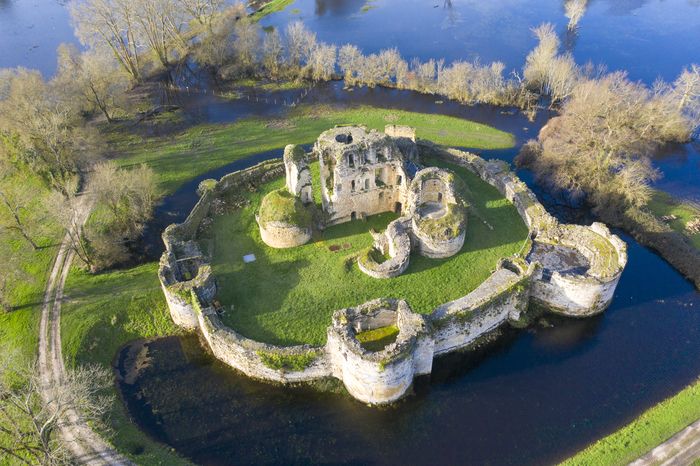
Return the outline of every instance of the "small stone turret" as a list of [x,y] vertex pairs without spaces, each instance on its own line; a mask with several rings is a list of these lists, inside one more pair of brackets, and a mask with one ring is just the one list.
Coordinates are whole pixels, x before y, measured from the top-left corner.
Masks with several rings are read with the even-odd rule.
[[286,188],[292,195],[299,198],[304,205],[313,202],[312,179],[305,152],[301,146],[289,144],[285,147],[283,159],[284,160],[286,176]]

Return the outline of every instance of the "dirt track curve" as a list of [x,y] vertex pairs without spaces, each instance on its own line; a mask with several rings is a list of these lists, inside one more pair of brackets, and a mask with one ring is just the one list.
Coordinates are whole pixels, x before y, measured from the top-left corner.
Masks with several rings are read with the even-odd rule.
[[[44,399],[50,398],[52,388],[58,385],[65,375],[65,369],[61,348],[60,315],[64,287],[74,255],[69,246],[69,236],[67,233],[61,244],[45,289],[40,325],[39,348],[39,369]],[[94,466],[111,465],[133,465],[109,445],[83,420],[76,409],[71,409],[68,413],[68,420],[59,426],[59,434],[68,450],[78,464]],[[89,196],[83,195],[80,200],[73,225],[83,225],[87,218],[93,203]]]

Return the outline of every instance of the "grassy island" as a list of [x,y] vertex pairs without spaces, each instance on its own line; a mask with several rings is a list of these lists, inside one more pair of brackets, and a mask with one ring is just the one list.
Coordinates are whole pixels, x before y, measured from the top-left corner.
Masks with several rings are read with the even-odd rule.
[[[365,221],[357,221],[336,225],[316,234],[309,244],[288,249],[272,249],[262,242],[255,219],[255,213],[264,195],[280,188],[284,182],[280,179],[262,186],[257,192],[244,194],[250,202],[246,207],[214,218],[214,222],[201,241],[203,248],[210,254],[219,292],[218,297],[225,310],[223,317],[225,323],[248,337],[261,341],[286,345],[303,343],[323,344],[333,311],[385,296],[406,299],[416,312],[429,313],[439,304],[461,297],[474,289],[492,273],[499,259],[516,253],[527,238],[527,230],[512,204],[495,189],[464,168],[432,161],[427,163],[440,165],[454,171],[468,187],[466,194],[474,221],[469,222],[465,244],[460,253],[448,259],[438,260],[415,255],[404,275],[388,280],[378,280],[365,275],[357,268],[356,259],[372,245],[370,227],[381,232],[397,214],[388,213],[371,216]],[[311,163],[315,187],[319,185],[318,163]],[[243,263],[242,256],[253,253],[257,259],[254,263]]]

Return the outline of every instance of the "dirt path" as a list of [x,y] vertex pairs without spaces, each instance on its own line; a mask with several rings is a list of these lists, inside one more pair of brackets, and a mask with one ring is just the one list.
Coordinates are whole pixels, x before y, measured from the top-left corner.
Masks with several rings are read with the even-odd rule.
[[[59,384],[65,375],[65,368],[62,356],[60,325],[60,313],[64,287],[74,255],[73,251],[69,248],[70,238],[67,233],[61,244],[45,289],[40,325],[39,348],[39,369],[45,398],[50,397],[51,389]],[[93,465],[132,465],[109,445],[82,419],[77,410],[73,409],[67,413],[68,420],[59,426],[59,433],[66,447],[78,464]],[[76,211],[75,225],[83,225],[87,218],[93,203],[89,196],[83,196]]]
[[698,420],[660,445],[656,447],[648,453],[630,464],[630,466],[688,466],[694,464],[700,457],[700,420]]

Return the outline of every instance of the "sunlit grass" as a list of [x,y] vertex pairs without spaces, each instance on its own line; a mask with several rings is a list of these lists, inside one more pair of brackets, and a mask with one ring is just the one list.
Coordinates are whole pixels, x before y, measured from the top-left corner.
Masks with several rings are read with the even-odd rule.
[[390,344],[394,342],[398,336],[399,330],[395,325],[391,325],[358,333],[356,336],[362,347],[369,351],[380,351]]
[[[211,256],[219,290],[218,298],[225,308],[224,321],[234,329],[253,339],[280,344],[323,344],[333,311],[380,297],[405,298],[415,311],[428,314],[438,305],[462,296],[473,290],[491,274],[500,258],[517,253],[527,235],[527,230],[512,204],[500,195],[497,190],[462,167],[450,166],[467,183],[469,200],[476,214],[468,219],[466,244],[460,253],[448,259],[429,259],[414,253],[408,269],[402,276],[387,280],[378,280],[363,274],[354,262],[357,255],[373,243],[368,229],[383,230],[397,215],[389,213],[369,217],[366,222],[357,221],[336,225],[317,235],[307,245],[286,249],[273,249],[262,243],[254,216],[262,195],[283,185],[283,179],[263,185],[259,192],[245,194],[250,200],[250,206],[215,218],[209,237],[201,242]],[[246,265],[241,258],[252,252],[258,260]],[[315,184],[319,184],[314,165]]]
[[[125,270],[120,270],[94,275],[76,268],[72,269],[65,288],[66,301],[63,305],[61,330],[63,355],[67,366],[95,363],[111,368],[113,360],[118,350],[129,341],[172,334],[179,331],[170,318],[157,276],[157,262]],[[188,464],[161,445],[149,439],[130,420],[115,388],[113,392],[114,400],[108,420],[113,443],[140,465]]]
[[696,248],[700,249],[700,234],[691,235],[685,228],[686,224],[692,219],[700,216],[700,208],[693,205],[682,200],[677,199],[666,193],[661,191],[655,191],[650,202],[648,203],[647,208],[657,217],[674,215],[678,218],[667,223],[674,230],[685,235],[689,238]]
[[123,165],[149,164],[156,173],[163,193],[171,192],[190,179],[244,157],[276,149],[282,150],[286,144],[312,144],[320,133],[338,124],[362,124],[382,131],[387,124],[399,124],[412,126],[417,129],[417,136],[444,145],[487,149],[508,148],[515,144],[512,135],[488,126],[460,118],[365,106],[359,107],[301,106],[295,109],[283,118],[274,119],[247,118],[227,125],[204,124],[195,126],[175,134],[157,138],[144,138],[135,135],[127,128],[119,130],[113,128],[108,134],[114,152],[120,154],[116,162]]

